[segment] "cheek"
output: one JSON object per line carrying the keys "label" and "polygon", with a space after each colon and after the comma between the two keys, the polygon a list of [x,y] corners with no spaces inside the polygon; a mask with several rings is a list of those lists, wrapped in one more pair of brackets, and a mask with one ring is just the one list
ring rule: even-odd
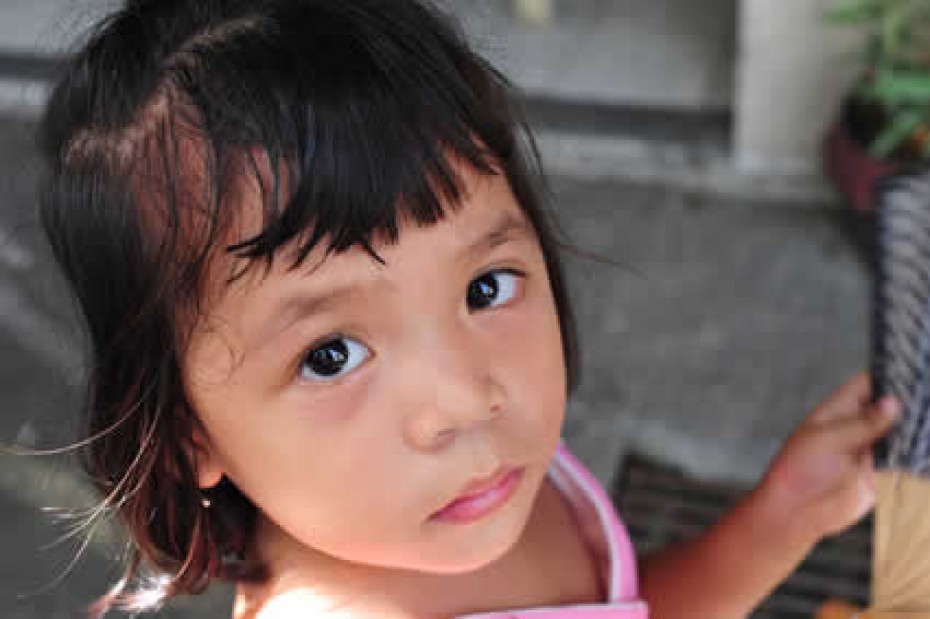
{"label": "cheek", "polygon": [[431,504],[421,495],[431,487],[422,470],[415,470],[389,437],[398,434],[376,402],[383,398],[376,387],[351,391],[364,393],[347,414],[345,401],[314,399],[296,394],[269,400],[254,397],[232,383],[198,402],[207,431],[213,439],[213,448],[225,473],[257,507],[264,518],[303,544],[341,558],[389,563],[402,562],[404,544],[410,545],[417,523],[428,515],[420,512]]}
{"label": "cheek", "polygon": [[550,437],[554,434],[556,438],[560,434],[565,412],[566,400],[566,370],[559,321],[553,310],[549,316],[545,327],[535,334],[535,340],[538,344],[525,361],[531,369],[533,384],[525,386],[536,399],[540,410],[545,411],[541,417],[546,426],[546,432]]}
{"label": "cheek", "polygon": [[514,415],[524,424],[534,426],[533,431],[544,435],[547,443],[560,433],[566,401],[566,371],[559,320],[553,303],[544,295],[537,295],[522,312],[516,313],[497,326],[497,331],[491,335],[489,355],[498,360],[497,370],[501,381],[506,387]]}
{"label": "cheek", "polygon": [[[398,478],[405,476],[406,472],[398,469],[397,458],[385,449],[383,441],[367,440],[361,436],[348,437],[322,432],[306,419],[287,424],[267,423],[263,428],[239,429],[222,428],[226,433],[221,447],[227,475],[259,509],[265,518],[304,544],[338,556],[357,559],[361,550],[376,548],[378,540],[397,538],[400,532],[394,528],[405,510],[401,492],[392,492]],[[393,510],[379,510],[377,519],[371,517],[373,505],[393,506]]]}

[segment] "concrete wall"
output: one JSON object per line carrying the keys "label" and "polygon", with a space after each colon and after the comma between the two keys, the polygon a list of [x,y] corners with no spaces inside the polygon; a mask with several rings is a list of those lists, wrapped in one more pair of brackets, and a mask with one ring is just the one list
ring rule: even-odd
{"label": "concrete wall", "polygon": [[77,34],[82,32],[116,4],[115,0],[1,0],[0,5],[0,52],[32,53],[41,55],[58,54],[69,47]]}
{"label": "concrete wall", "polygon": [[477,48],[526,91],[570,101],[659,107],[685,110],[729,108],[732,98],[733,59],[735,46],[735,16],[737,0],[539,0],[439,0],[461,20]]}
{"label": "concrete wall", "polygon": [[739,11],[736,93],[735,101],[734,156],[737,166],[750,169],[769,167],[803,171],[816,170],[819,166],[820,145],[823,134],[836,113],[842,97],[856,76],[862,35],[853,30],[824,23],[824,15],[828,7],[837,4],[832,0],[742,0]]}

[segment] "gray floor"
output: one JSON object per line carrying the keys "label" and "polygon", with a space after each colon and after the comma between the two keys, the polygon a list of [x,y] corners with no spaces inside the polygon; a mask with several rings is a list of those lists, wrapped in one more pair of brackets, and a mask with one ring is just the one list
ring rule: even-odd
{"label": "gray floor", "polygon": [[662,188],[613,182],[575,182],[562,179],[557,184],[557,205],[582,248],[602,253],[630,267],[630,271],[576,259],[570,261],[579,304],[587,370],[573,409],[576,422],[568,428],[590,454],[611,454],[605,463],[594,463],[599,476],[607,475],[618,441],[683,466],[695,475],[719,479],[754,481],[786,433],[828,391],[867,362],[868,326],[868,275],[837,211],[819,203],[805,206],[714,198]]}

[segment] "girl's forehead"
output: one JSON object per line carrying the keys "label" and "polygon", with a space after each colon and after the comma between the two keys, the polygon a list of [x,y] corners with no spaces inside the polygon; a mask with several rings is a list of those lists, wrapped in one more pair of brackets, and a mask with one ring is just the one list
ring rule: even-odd
{"label": "girl's forehead", "polygon": [[[440,261],[451,264],[475,257],[513,239],[537,239],[532,223],[520,206],[503,174],[483,174],[466,167],[461,170],[462,192],[458,202],[444,204],[443,217],[434,223],[419,223],[402,208],[398,208],[398,236],[394,242],[385,234],[374,231],[369,248],[356,244],[341,252],[329,251],[330,239],[323,236],[310,253],[298,262],[299,254],[305,238],[298,237],[277,251],[270,263],[226,254],[221,260],[224,265],[220,272],[241,272],[243,276],[229,284],[234,288],[251,288],[266,284],[269,278],[329,279],[339,276],[351,277],[354,271],[370,272],[390,270],[393,265],[421,261]],[[261,232],[262,220],[261,207],[245,207],[242,222],[234,233],[238,241]]]}

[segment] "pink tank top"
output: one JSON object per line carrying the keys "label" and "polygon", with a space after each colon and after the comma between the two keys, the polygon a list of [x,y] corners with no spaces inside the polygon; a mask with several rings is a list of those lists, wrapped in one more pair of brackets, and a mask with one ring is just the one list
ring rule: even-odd
{"label": "pink tank top", "polygon": [[570,453],[564,444],[559,444],[548,472],[549,478],[571,505],[582,532],[600,563],[600,573],[606,574],[608,597],[604,603],[531,608],[473,614],[457,617],[460,619],[648,619],[647,603],[639,599],[635,554],[628,534],[610,500],[596,479],[577,458]]}

